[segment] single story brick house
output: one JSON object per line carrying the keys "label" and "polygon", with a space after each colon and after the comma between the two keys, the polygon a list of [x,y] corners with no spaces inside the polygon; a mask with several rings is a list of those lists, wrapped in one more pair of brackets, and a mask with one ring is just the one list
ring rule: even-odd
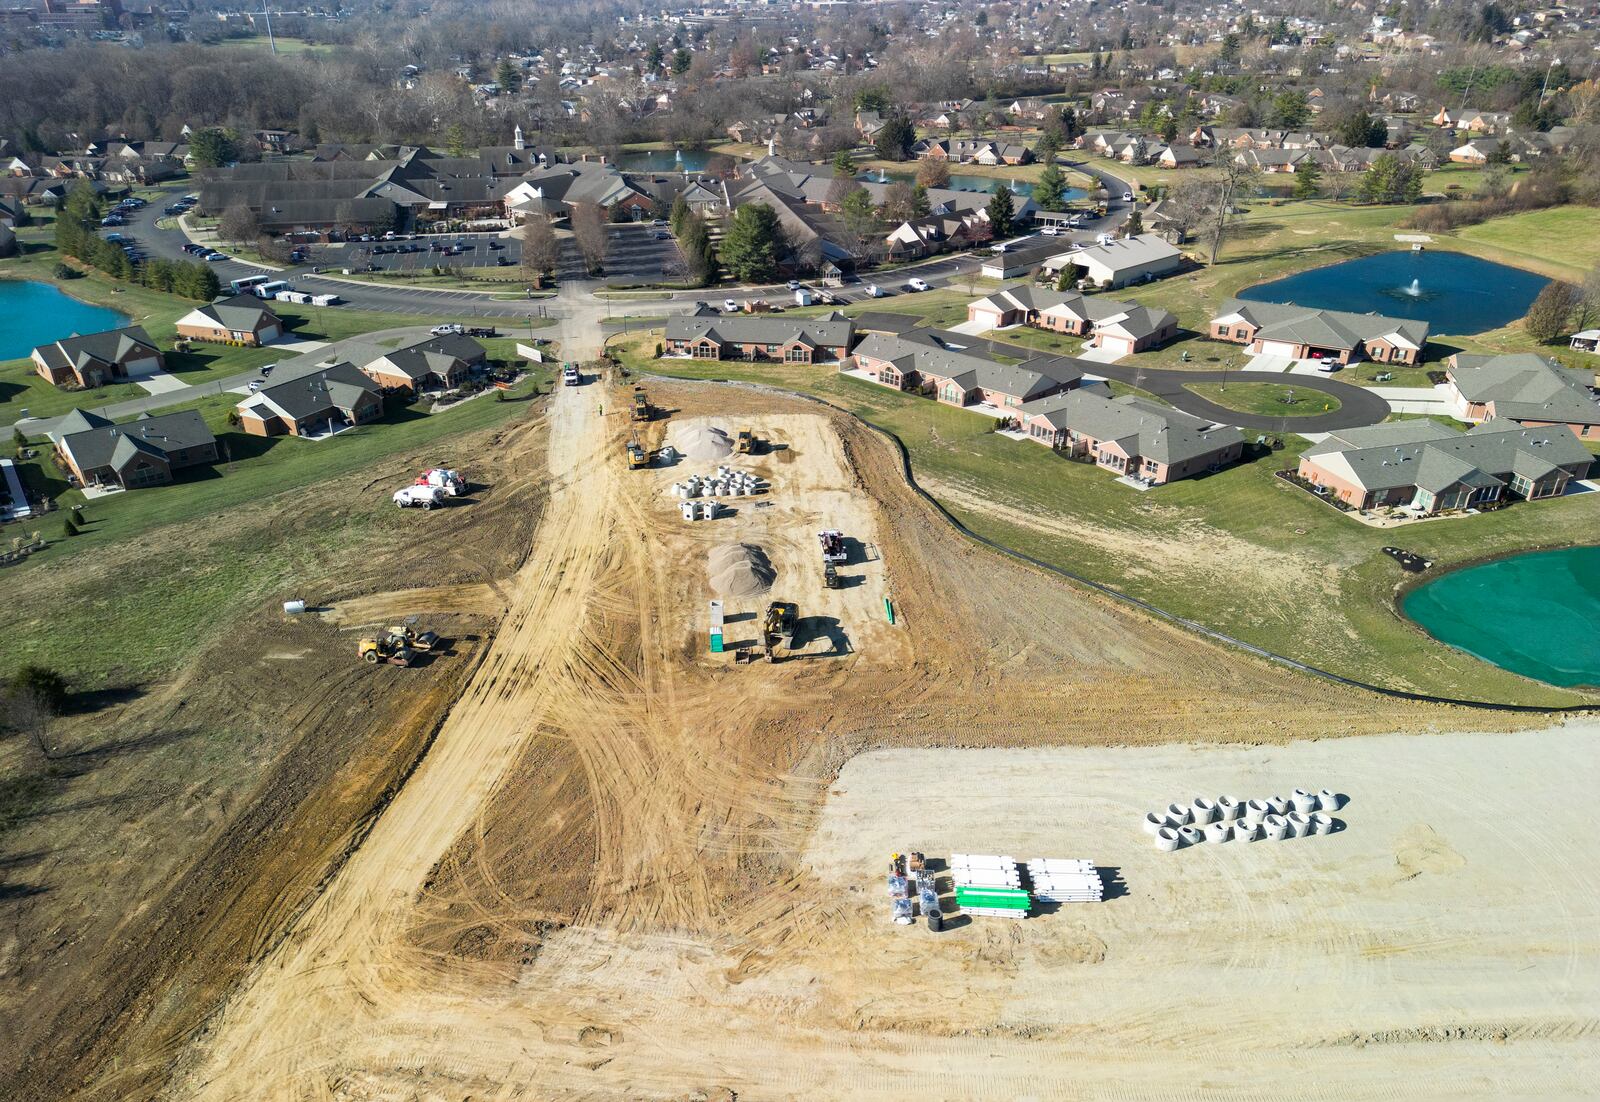
{"label": "single story brick house", "polygon": [[763,360],[805,364],[843,361],[848,355],[855,330],[849,319],[835,311],[816,318],[786,318],[782,316],[723,316],[713,308],[703,305],[691,314],[668,318],[663,347],[666,355],[705,359]]}
{"label": "single story brick house", "polygon": [[1103,347],[1130,354],[1161,346],[1177,334],[1177,319],[1165,310],[1094,296],[1038,288],[1023,284],[1004,289],[968,304],[968,322],[986,321],[994,328],[1021,324],[1072,335],[1088,336],[1091,347]]}
{"label": "single story brick house", "polygon": [[1241,457],[1244,440],[1239,431],[1132,395],[1113,398],[1100,386],[1077,389],[1023,405],[1019,412],[1019,428],[1030,439],[1075,457],[1090,458],[1101,468],[1157,486],[1203,473],[1237,461]]}
{"label": "single story brick house", "polygon": [[1572,480],[1586,478],[1595,458],[1566,425],[1503,427],[1489,422],[1459,433],[1426,418],[1338,431],[1307,449],[1300,458],[1298,476],[1355,509],[1364,510],[1386,507],[1406,508],[1428,515],[1495,502],[1508,494],[1528,500],[1559,496]]}
{"label": "single story brick house", "polygon": [[474,368],[482,365],[486,358],[486,351],[475,339],[460,334],[450,334],[435,337],[392,351],[362,366],[362,372],[385,389],[415,393],[427,390],[448,389],[459,385],[466,380]]}
{"label": "single story brick house", "polygon": [[260,298],[250,294],[240,294],[219,300],[191,311],[176,321],[176,332],[180,338],[216,343],[251,346],[265,345],[284,336],[284,328],[280,319]]}
{"label": "single story brick house", "polygon": [[380,385],[349,362],[319,364],[277,380],[238,403],[237,408],[244,432],[258,436],[325,436],[349,426],[371,423],[383,415],[383,399]]}
{"label": "single story brick house", "polygon": [[1366,358],[1379,363],[1414,365],[1420,362],[1428,334],[1428,323],[1399,318],[1316,309],[1292,305],[1250,301],[1230,298],[1210,323],[1210,336],[1217,340],[1245,345],[1250,353],[1286,356],[1295,359],[1322,359],[1347,364]]}
{"label": "single story brick house", "polygon": [[1564,424],[1580,439],[1600,439],[1600,404],[1593,395],[1594,372],[1568,368],[1534,353],[1489,356],[1456,354],[1447,359],[1446,382],[1457,419],[1470,422],[1504,421],[1533,426]]}
{"label": "single story brick house", "polygon": [[31,355],[38,374],[56,386],[93,387],[150,376],[164,369],[164,356],[141,326],[130,326],[97,333],[73,336],[34,348]]}
{"label": "single story brick house", "polygon": [[147,414],[134,421],[118,424],[92,413],[76,410],[61,420],[50,434],[59,463],[74,475],[79,485],[129,489],[172,483],[175,471],[217,460],[218,455],[215,437],[198,411],[190,410],[156,416]]}
{"label": "single story brick house", "polygon": [[900,334],[873,333],[864,338],[854,349],[851,366],[873,381],[900,390],[931,386],[937,400],[956,407],[983,404],[1015,410],[1028,402],[1083,385],[1086,362],[1064,356],[1038,355],[1019,364],[1000,363],[988,353],[986,343],[952,333],[929,329],[916,329]]}
{"label": "single story brick house", "polygon": [[946,161],[959,164],[972,163],[986,165],[1026,165],[1034,160],[1033,151],[1023,143],[1001,142],[977,138],[973,139],[932,139],[919,142],[913,147],[913,154],[920,158]]}

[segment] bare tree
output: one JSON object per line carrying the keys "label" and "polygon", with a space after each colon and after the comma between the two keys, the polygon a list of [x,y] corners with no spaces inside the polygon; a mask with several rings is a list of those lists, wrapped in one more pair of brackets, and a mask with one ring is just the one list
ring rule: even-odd
{"label": "bare tree", "polygon": [[560,246],[553,230],[545,218],[533,217],[517,230],[521,245],[521,265],[525,278],[536,284],[541,284],[545,278],[554,274],[560,260]]}
{"label": "bare tree", "polygon": [[1216,177],[1210,182],[1213,194],[1201,228],[1209,248],[1208,265],[1214,265],[1237,216],[1237,203],[1246,192],[1255,175],[1255,170],[1233,158],[1223,158],[1218,161]]}
{"label": "bare tree", "polygon": [[235,203],[224,211],[218,223],[218,234],[223,240],[238,243],[256,240],[260,233],[260,228],[256,216],[248,206],[242,203]]}
{"label": "bare tree", "polygon": [[591,275],[599,274],[603,269],[608,243],[608,233],[605,212],[596,204],[578,204],[573,206],[571,214],[571,223],[577,246],[584,259],[587,271]]}

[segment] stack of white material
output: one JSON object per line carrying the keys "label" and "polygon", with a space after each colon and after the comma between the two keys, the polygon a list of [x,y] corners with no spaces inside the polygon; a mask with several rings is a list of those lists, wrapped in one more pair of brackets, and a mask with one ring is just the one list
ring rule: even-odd
{"label": "stack of white material", "polygon": [[1053,902],[1098,902],[1103,900],[1103,884],[1092,862],[1082,859],[1057,859],[1033,858],[1025,864],[1033,887],[1032,892],[1034,899]]}
{"label": "stack of white material", "polygon": [[956,886],[964,886],[1021,889],[1021,878],[1015,857],[966,854],[952,854],[951,861],[952,878]]}
{"label": "stack of white material", "polygon": [[1345,801],[1342,796],[1326,788],[1314,793],[1307,789],[1296,788],[1289,799],[1276,795],[1244,801],[1225,795],[1215,800],[1198,795],[1187,804],[1170,803],[1165,812],[1147,812],[1143,822],[1145,831],[1153,835],[1156,848],[1166,851],[1206,842],[1215,844],[1233,840],[1253,841],[1261,837],[1276,840],[1332,833],[1337,824],[1329,813],[1338,810]]}

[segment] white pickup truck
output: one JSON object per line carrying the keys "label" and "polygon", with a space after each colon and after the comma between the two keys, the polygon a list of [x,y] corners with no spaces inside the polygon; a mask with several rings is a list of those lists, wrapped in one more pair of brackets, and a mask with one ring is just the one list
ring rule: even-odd
{"label": "white pickup truck", "polygon": [[402,508],[420,507],[425,510],[430,510],[445,503],[445,491],[437,486],[425,485],[411,485],[396,491],[393,497],[394,504]]}
{"label": "white pickup truck", "polygon": [[581,382],[581,376],[576,366],[568,363],[563,372],[563,384],[566,386],[578,386]]}

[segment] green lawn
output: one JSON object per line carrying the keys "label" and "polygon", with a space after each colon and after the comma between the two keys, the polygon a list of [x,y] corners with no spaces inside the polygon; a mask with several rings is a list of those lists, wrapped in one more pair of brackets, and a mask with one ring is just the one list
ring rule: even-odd
{"label": "green lawn", "polygon": [[818,395],[895,432],[907,446],[918,480],[976,532],[1252,642],[1341,673],[1388,686],[1467,697],[1557,705],[1589,698],[1520,679],[1430,640],[1394,612],[1393,593],[1402,576],[1380,547],[1395,542],[1446,565],[1533,547],[1592,541],[1600,525],[1600,507],[1585,497],[1518,506],[1485,516],[1423,524],[1397,531],[1368,529],[1275,477],[1274,471],[1292,466],[1305,441],[1290,435],[1286,447],[1215,475],[1138,493],[1086,464],[1070,462],[1035,444],[996,435],[993,419],[849,378],[831,368],[650,359],[657,334],[644,334],[622,344],[624,362],[638,371],[702,378],[745,379]]}
{"label": "green lawn", "polygon": [[1515,215],[1461,228],[1454,235],[1464,249],[1563,278],[1578,280],[1595,264],[1595,243],[1600,240],[1600,208],[1567,206]]}
{"label": "green lawn", "polygon": [[1302,388],[1297,391],[1293,385],[1273,382],[1241,381],[1224,383],[1187,383],[1186,389],[1216,404],[1235,411],[1274,416],[1316,416],[1338,410],[1343,404],[1333,396]]}

